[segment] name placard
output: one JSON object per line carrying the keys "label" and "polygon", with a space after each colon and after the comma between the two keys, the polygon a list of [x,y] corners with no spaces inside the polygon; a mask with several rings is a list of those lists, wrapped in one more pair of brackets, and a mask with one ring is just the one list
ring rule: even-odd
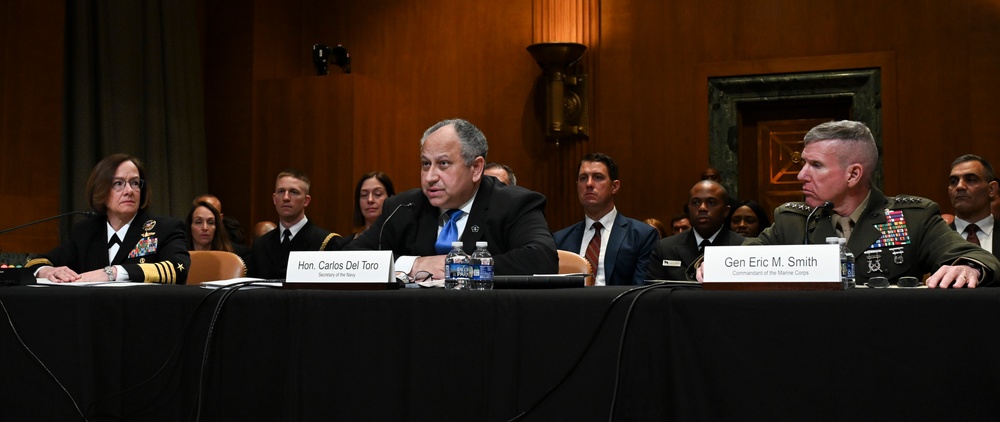
{"label": "name placard", "polygon": [[384,284],[394,282],[394,262],[391,251],[290,251],[286,276],[286,283],[349,283],[354,284],[361,283]]}
{"label": "name placard", "polygon": [[778,283],[840,283],[841,279],[839,245],[822,244],[820,245],[779,245],[757,246],[710,246],[705,248],[704,259],[704,283],[760,282]]}

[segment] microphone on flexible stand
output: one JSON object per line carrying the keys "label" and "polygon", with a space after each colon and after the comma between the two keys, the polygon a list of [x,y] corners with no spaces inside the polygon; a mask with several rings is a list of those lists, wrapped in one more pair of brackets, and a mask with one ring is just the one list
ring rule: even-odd
{"label": "microphone on flexible stand", "polygon": [[389,216],[384,220],[381,226],[379,231],[378,244],[378,250],[382,250],[382,234],[385,226],[393,216],[399,209],[403,207],[410,208],[413,206],[413,203],[405,203],[397,206]]}
{"label": "microphone on flexible stand", "polygon": [[834,205],[831,201],[826,201],[820,206],[813,209],[809,214],[805,222],[805,229],[803,239],[803,244],[808,246],[809,242],[808,236],[809,234],[809,226],[810,222],[815,214],[818,210],[823,209],[828,211],[832,209]]}
{"label": "microphone on flexible stand", "polygon": [[[33,284],[34,278],[33,272],[26,268],[5,268],[0,270],[0,286],[13,286],[25,284]],[[89,216],[96,216],[97,214],[91,211],[72,211],[69,212],[45,218],[20,225],[0,230],[0,235],[44,222],[69,216],[77,214],[81,214]]]}
{"label": "microphone on flexible stand", "polygon": [[77,214],[82,214],[91,217],[98,215],[92,211],[72,211],[65,213],[61,214],[34,221],[17,226],[8,228],[6,229],[0,230],[0,235],[23,228],[38,224],[44,222],[69,216]]}

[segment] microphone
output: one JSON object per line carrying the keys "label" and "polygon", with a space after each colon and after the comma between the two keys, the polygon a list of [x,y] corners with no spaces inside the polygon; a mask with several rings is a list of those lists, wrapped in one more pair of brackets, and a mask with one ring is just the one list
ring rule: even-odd
{"label": "microphone", "polygon": [[829,201],[825,201],[821,206],[817,207],[811,211],[807,218],[805,222],[805,229],[803,239],[803,244],[808,246],[809,242],[808,236],[809,234],[809,225],[814,215],[818,210],[823,209],[827,211],[831,210],[835,204]]}
{"label": "microphone", "polygon": [[403,207],[410,208],[413,206],[413,203],[405,203],[397,206],[389,216],[383,221],[379,231],[378,244],[378,250],[382,250],[382,234],[385,226],[388,222],[399,209]]}
{"label": "microphone", "polygon": [[[33,272],[26,268],[7,268],[5,269],[0,269],[0,286],[12,286],[34,284],[34,276]],[[73,211],[69,212],[31,222],[6,229],[0,230],[0,235],[23,228],[38,224],[44,222],[77,214],[81,214],[89,216],[96,216],[97,214],[91,211]]]}
{"label": "microphone", "polygon": [[69,212],[42,219],[34,221],[24,224],[18,226],[12,227],[6,229],[0,230],[0,235],[44,222],[69,216],[77,214],[82,214],[91,217],[98,215],[92,211],[72,211]]}

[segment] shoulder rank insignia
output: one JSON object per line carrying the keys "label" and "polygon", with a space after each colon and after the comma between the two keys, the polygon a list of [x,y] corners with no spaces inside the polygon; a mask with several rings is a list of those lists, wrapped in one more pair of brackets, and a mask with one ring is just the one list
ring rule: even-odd
{"label": "shoulder rank insignia", "polygon": [[903,212],[904,211],[898,210],[885,209],[886,223],[873,225],[882,233],[876,241],[869,249],[905,245],[911,244]]}

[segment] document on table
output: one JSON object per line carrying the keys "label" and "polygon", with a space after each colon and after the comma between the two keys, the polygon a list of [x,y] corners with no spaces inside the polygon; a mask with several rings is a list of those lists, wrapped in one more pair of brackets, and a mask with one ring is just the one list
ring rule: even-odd
{"label": "document on table", "polygon": [[251,286],[274,287],[281,287],[283,283],[279,280],[264,279],[258,278],[242,277],[233,279],[210,281],[201,283],[200,286],[204,288],[214,289],[223,288],[242,283],[253,282]]}
{"label": "document on table", "polygon": [[36,278],[36,284],[31,286],[41,287],[42,286],[57,286],[80,287],[128,287],[150,285],[155,285],[156,283],[123,282],[109,281],[81,282],[72,282],[68,283],[62,282],[54,282],[45,278]]}

